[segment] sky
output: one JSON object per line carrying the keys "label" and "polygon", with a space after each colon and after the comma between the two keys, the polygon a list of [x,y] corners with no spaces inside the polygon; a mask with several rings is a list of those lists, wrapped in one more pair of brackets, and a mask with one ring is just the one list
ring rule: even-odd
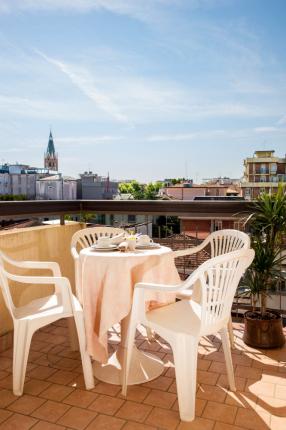
{"label": "sky", "polygon": [[75,176],[87,170],[116,179],[133,178],[143,182],[173,177],[189,177],[198,182],[205,178],[224,176],[238,178],[243,175],[243,159],[252,155],[255,150],[274,149],[279,157],[286,155],[286,0],[0,0],[0,163],[22,163],[42,167],[51,127],[59,160],[59,170],[65,175]]}

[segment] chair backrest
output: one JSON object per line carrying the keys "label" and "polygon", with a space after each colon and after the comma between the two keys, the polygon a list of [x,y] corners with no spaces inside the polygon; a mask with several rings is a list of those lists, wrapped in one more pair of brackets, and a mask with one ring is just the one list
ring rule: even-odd
{"label": "chair backrest", "polygon": [[0,288],[1,288],[5,304],[12,317],[14,318],[15,306],[11,295],[8,278],[7,279],[5,268],[5,262],[7,262],[11,264],[12,260],[5,255],[1,250],[0,253]]}
{"label": "chair backrest", "polygon": [[212,233],[208,236],[207,241],[210,245],[211,251],[211,258],[241,249],[246,249],[250,248],[250,240],[249,236],[245,233],[238,230],[232,229],[223,229]]}
{"label": "chair backrest", "polygon": [[251,263],[254,257],[254,251],[251,249],[243,249],[232,252],[215,257],[209,260],[196,269],[193,273],[183,284],[185,289],[191,286],[190,285],[195,283],[195,288],[200,288],[200,303],[194,303],[194,308],[199,306],[200,310],[201,326],[201,334],[204,335],[220,329],[222,323],[229,319],[232,304],[237,287],[242,276],[247,268]]}
{"label": "chair backrest", "polygon": [[97,239],[104,236],[109,237],[113,237],[119,234],[124,232],[124,230],[120,228],[106,227],[90,227],[92,228],[87,228],[77,231],[73,236],[71,241],[71,245],[72,255],[74,251],[77,254],[82,249],[89,247],[96,243]]}

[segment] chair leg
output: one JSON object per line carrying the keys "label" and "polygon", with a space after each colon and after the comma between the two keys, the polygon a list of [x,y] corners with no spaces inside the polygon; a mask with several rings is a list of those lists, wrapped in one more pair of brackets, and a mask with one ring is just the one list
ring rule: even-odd
{"label": "chair leg", "polygon": [[149,328],[151,327],[146,327],[147,338],[149,342],[153,342],[155,340],[154,335],[151,329]]}
{"label": "chair leg", "polygon": [[70,346],[72,351],[79,351],[79,343],[78,338],[77,331],[74,318],[73,317],[69,317],[71,318],[68,318],[68,328],[69,334]]}
{"label": "chair leg", "polygon": [[232,391],[236,391],[235,381],[233,367],[231,352],[227,329],[226,327],[220,330],[220,331],[225,358],[227,374],[229,383],[230,390]]}
{"label": "chair leg", "polygon": [[173,350],[174,358],[176,379],[178,398],[180,417],[182,421],[193,421],[195,417],[196,381],[197,371],[198,340],[198,339],[185,335],[183,336],[178,336],[174,343],[170,342],[171,346]]}
{"label": "chair leg", "polygon": [[235,347],[234,338],[232,322],[232,317],[230,316],[228,323],[228,331],[230,343],[232,350]]}
{"label": "chair leg", "polygon": [[[129,324],[127,339],[127,343],[124,352],[124,356],[122,374],[122,395],[125,396],[127,395],[128,380],[131,362],[133,348],[137,325],[135,321],[132,321],[132,316],[131,316]],[[149,329],[151,333],[151,329],[149,328]]]}
{"label": "chair leg", "polygon": [[86,344],[86,336],[85,331],[84,320],[82,311],[80,312],[75,312],[74,315],[75,326],[76,326],[79,343],[79,347],[81,356],[85,385],[87,390],[92,389],[95,387],[94,381],[93,370],[92,366],[91,359],[87,351]]}
{"label": "chair leg", "polygon": [[27,323],[22,321],[22,322],[15,324],[14,329],[13,354],[13,391],[14,395],[19,396],[23,394],[24,383],[25,379],[27,364],[32,335],[30,331]]}

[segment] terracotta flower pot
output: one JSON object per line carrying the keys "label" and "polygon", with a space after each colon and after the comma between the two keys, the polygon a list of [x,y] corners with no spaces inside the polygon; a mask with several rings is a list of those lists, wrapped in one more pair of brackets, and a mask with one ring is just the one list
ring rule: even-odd
{"label": "terracotta flower pot", "polygon": [[277,312],[271,311],[268,315],[272,314],[273,318],[264,319],[254,318],[260,314],[251,311],[247,311],[244,315],[244,322],[245,326],[243,340],[246,344],[253,347],[264,348],[277,348],[283,346],[285,342],[285,336],[283,332],[282,320],[281,315]]}

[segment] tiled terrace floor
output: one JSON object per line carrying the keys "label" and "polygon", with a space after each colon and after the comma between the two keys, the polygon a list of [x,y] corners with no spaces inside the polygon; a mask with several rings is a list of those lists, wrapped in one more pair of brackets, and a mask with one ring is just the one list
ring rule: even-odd
{"label": "tiled terrace floor", "polygon": [[[161,377],[144,385],[129,387],[127,399],[122,398],[119,386],[110,385],[97,381],[94,391],[86,391],[83,386],[81,363],[78,354],[69,350],[66,322],[62,320],[35,334],[31,348],[24,395],[18,398],[12,395],[11,382],[12,348],[0,354],[0,429],[10,430],[62,430],[66,429],[87,430],[153,430],[157,429],[176,430],[240,430],[247,429],[252,430],[263,429],[286,430],[286,348],[268,351],[261,351],[246,347],[241,340],[243,329],[243,325],[235,324],[236,346],[233,355],[238,392],[234,393],[228,392],[223,353],[218,338],[202,339],[200,346],[200,356],[198,364],[198,386],[196,404],[196,419],[191,423],[181,423],[179,418],[172,356],[168,346],[158,339],[149,344],[141,333],[137,339],[140,348],[153,351],[165,361],[165,371]],[[113,345],[119,340],[115,329],[110,332],[110,341]]]}

